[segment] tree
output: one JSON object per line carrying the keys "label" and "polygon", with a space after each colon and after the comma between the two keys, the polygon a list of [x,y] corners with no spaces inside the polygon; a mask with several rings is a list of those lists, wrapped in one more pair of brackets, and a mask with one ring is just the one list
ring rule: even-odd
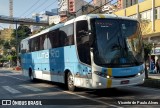
{"label": "tree", "polygon": [[28,37],[31,33],[31,29],[27,26],[23,25],[20,25],[17,30],[17,40],[16,37],[16,30],[13,31],[12,35],[12,39],[10,41],[11,46],[16,48],[17,49],[15,54],[14,50],[13,52],[12,50],[12,54],[13,56],[11,58],[12,61],[16,62],[18,60],[15,60],[15,56],[17,59],[18,55],[17,56],[18,52],[17,50],[19,49],[20,43],[21,40]]}
{"label": "tree", "polygon": [[147,66],[147,61],[151,52],[153,46],[152,43],[150,43],[145,41],[143,42],[144,44],[144,52],[145,66],[145,75],[146,79],[148,79],[148,75]]}
{"label": "tree", "polygon": [[0,39],[0,47],[2,50],[3,47],[3,43],[4,45],[5,40]]}
{"label": "tree", "polygon": [[[152,43],[146,42],[148,41],[143,41],[144,47],[144,52],[145,66],[145,76],[147,80],[148,76],[147,65],[147,61],[151,52],[152,48]],[[146,19],[142,19],[141,21],[140,19],[140,25],[142,33],[142,35],[143,37],[148,34],[152,31],[150,26],[149,25],[150,21]]]}
{"label": "tree", "polygon": [[11,47],[10,43],[7,39],[5,42],[4,40],[3,47],[5,49],[10,49]]}
{"label": "tree", "polygon": [[12,34],[12,38],[10,42],[11,46],[15,47],[15,48],[19,47],[19,44],[21,40],[27,37],[31,34],[31,30],[28,26],[22,25],[20,25],[17,30],[17,40],[16,37],[16,30],[14,30]]}
{"label": "tree", "polygon": [[146,35],[152,31],[151,26],[148,24],[150,24],[150,20],[145,19],[141,19],[143,20],[140,20],[140,24],[142,32],[142,36]]}
{"label": "tree", "polygon": [[[20,43],[21,40],[27,37],[31,34],[31,30],[28,26],[20,25],[17,30],[18,41],[17,39],[18,43]],[[11,40],[15,40],[14,39],[16,40],[16,31],[15,29],[14,32],[12,34],[13,39]],[[16,42],[16,41],[15,41],[15,42]]]}

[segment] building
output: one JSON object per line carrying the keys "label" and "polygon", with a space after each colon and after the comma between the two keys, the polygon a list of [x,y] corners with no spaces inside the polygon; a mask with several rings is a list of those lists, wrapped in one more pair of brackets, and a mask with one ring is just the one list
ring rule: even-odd
{"label": "building", "polygon": [[[39,13],[34,13],[34,14],[32,14],[32,18],[35,19],[36,21],[47,21],[47,22],[51,22],[51,21],[49,21],[49,18],[50,16],[54,16],[58,14],[56,13],[56,9],[55,10],[53,9],[52,11],[54,12],[50,12],[50,11],[44,11]],[[40,26],[34,26],[34,25],[32,25],[30,26],[31,32],[40,30],[41,27]],[[52,22],[53,22],[53,21]]]}
{"label": "building", "polygon": [[93,5],[95,6],[99,6],[99,7],[109,2],[109,0],[93,0]]}
{"label": "building", "polygon": [[149,42],[153,43],[154,47],[153,55],[160,55],[160,2],[159,2],[160,0],[146,0],[144,1],[134,5],[120,10],[114,13],[117,15],[125,16],[137,19],[140,21],[142,26],[141,26],[143,37],[143,39],[148,41]]}
{"label": "building", "polygon": [[7,28],[2,29],[4,30],[0,30],[0,39],[3,40],[10,40],[12,37],[11,36],[13,32],[13,29]]}
{"label": "building", "polygon": [[56,9],[50,9],[52,10],[50,11],[56,15],[58,15],[58,8],[54,8]]}
{"label": "building", "polygon": [[59,15],[55,15],[53,16],[49,16],[49,25],[54,24],[52,23],[57,24],[62,20],[60,20],[60,16]]}
{"label": "building", "polygon": [[119,9],[123,9],[134,5],[138,3],[140,1],[138,0],[118,0],[118,7]]}
{"label": "building", "polygon": [[61,22],[63,22],[67,20],[68,19],[72,18],[76,16],[82,15],[83,11],[82,13],[82,6],[86,5],[87,4],[89,3],[83,0],[59,0],[58,3],[58,11],[61,18]]}

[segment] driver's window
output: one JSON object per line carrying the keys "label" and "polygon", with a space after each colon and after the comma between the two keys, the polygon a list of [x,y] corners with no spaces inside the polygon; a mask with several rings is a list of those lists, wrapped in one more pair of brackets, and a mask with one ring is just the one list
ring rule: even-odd
{"label": "driver's window", "polygon": [[76,24],[76,33],[77,45],[78,53],[80,61],[86,64],[90,64],[89,65],[91,64],[90,53],[89,39],[88,36],[89,38],[88,33],[88,25],[87,20],[81,20],[83,21],[78,21]]}

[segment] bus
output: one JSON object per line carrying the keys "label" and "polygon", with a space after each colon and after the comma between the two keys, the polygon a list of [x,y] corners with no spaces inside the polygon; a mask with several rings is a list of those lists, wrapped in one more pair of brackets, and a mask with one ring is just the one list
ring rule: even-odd
{"label": "bus", "polygon": [[76,87],[79,87],[93,89],[98,89],[113,88],[121,86],[136,85],[143,83],[145,79],[144,66],[144,54],[141,33],[140,25],[137,20],[126,17],[121,17],[116,15],[108,14],[89,14],[87,15],[83,15],[67,21],[68,22],[61,23],[44,30],[39,33],[22,40],[20,44],[21,48],[21,63],[23,75],[27,77],[32,81],[36,79],[40,79],[50,81],[62,83],[66,84],[70,91],[74,91]]}

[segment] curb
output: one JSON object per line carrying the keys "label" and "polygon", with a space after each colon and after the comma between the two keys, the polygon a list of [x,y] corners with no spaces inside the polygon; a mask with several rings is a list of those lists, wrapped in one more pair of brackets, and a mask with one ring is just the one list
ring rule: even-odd
{"label": "curb", "polygon": [[160,79],[146,79],[144,83],[139,86],[147,87],[160,89]]}

